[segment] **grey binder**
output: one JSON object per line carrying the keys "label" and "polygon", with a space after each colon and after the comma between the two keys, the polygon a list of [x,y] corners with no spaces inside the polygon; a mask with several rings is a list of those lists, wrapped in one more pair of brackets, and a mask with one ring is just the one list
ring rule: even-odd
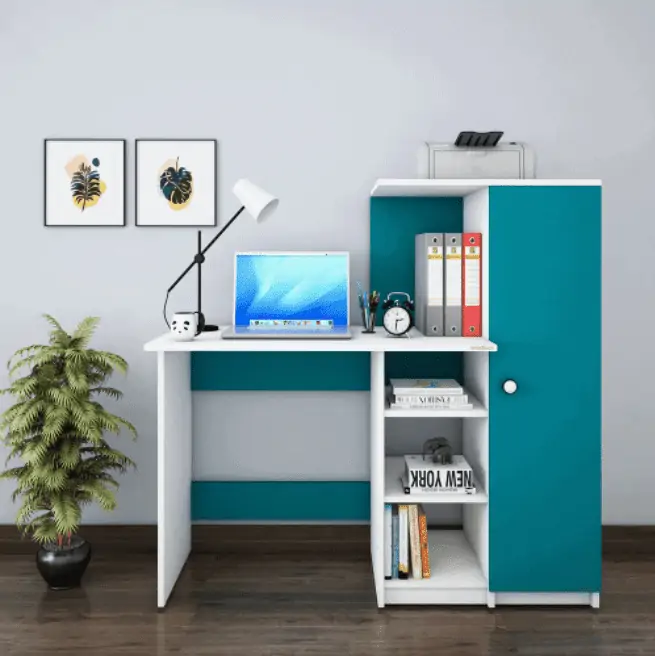
{"label": "grey binder", "polygon": [[462,233],[445,233],[444,238],[445,259],[444,264],[444,304],[445,336],[461,336],[462,332]]}
{"label": "grey binder", "polygon": [[416,328],[426,336],[444,336],[444,233],[428,233],[415,235],[415,308]]}

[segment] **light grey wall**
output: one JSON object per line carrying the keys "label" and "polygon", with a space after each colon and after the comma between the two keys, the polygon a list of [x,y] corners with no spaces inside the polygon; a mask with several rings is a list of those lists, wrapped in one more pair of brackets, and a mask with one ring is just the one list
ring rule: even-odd
{"label": "light grey wall", "polygon": [[[46,335],[40,313],[50,311],[70,326],[87,313],[103,317],[96,345],[122,353],[132,365],[121,410],[140,428],[140,442],[125,447],[139,463],[139,473],[126,476],[119,495],[120,507],[110,518],[93,508],[86,516],[90,521],[153,522],[156,516],[155,419],[155,357],[141,352],[142,343],[162,331],[162,292],[187,261],[195,243],[192,230],[133,228],[133,139],[137,137],[216,137],[219,141],[220,220],[224,221],[237,206],[229,191],[234,180],[244,175],[278,194],[282,201],[275,219],[259,227],[245,219],[234,226],[211,254],[207,268],[206,305],[210,317],[225,322],[230,316],[231,253],[238,249],[344,249],[353,253],[353,275],[367,281],[368,193],[376,177],[415,177],[417,148],[424,140],[449,140],[461,129],[504,129],[509,138],[527,141],[537,150],[539,177],[601,177],[604,181],[604,522],[609,523],[655,523],[655,508],[649,503],[655,447],[650,428],[655,353],[647,336],[653,324],[654,275],[647,250],[654,240],[652,163],[655,129],[655,39],[655,2],[643,1],[335,0],[114,1],[90,4],[80,0],[4,0],[0,25],[1,155],[2,202],[0,212],[0,359]],[[42,224],[42,139],[48,137],[123,137],[128,139],[129,227],[122,229],[43,229]],[[0,522],[12,521],[9,484],[0,484]],[[189,305],[192,283],[177,290],[171,306]]]}

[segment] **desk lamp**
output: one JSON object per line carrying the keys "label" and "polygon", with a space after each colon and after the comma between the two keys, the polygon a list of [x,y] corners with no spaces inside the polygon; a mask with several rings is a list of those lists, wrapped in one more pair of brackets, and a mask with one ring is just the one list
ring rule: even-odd
{"label": "desk lamp", "polygon": [[198,332],[205,332],[218,331],[218,325],[206,324],[202,309],[202,265],[205,260],[205,255],[212,246],[224,233],[245,209],[259,224],[267,218],[276,210],[279,201],[277,198],[255,185],[247,179],[239,179],[233,187],[233,192],[242,204],[240,208],[214,238],[203,248],[202,243],[202,233],[198,230],[197,239],[197,252],[191,264],[187,267],[167,290],[163,313],[166,324],[170,327],[166,313],[167,304],[170,293],[193,268],[197,265],[197,300]]}

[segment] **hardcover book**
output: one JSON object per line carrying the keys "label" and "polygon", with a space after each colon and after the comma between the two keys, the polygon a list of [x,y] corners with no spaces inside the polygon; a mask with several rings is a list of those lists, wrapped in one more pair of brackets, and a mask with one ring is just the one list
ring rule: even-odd
{"label": "hardcover book", "polygon": [[393,506],[392,523],[392,579],[399,579],[399,523],[398,510],[397,506]]}
{"label": "hardcover book", "polygon": [[410,546],[411,564],[412,578],[417,579],[422,579],[422,571],[421,550],[419,530],[418,507],[415,503],[409,506],[409,536]]}
{"label": "hardcover book", "polygon": [[392,538],[392,508],[391,504],[385,504],[384,513],[384,569],[385,579],[392,579],[392,574],[393,549]]}
{"label": "hardcover book", "polygon": [[399,505],[398,509],[399,513],[399,579],[407,579],[409,574],[409,556],[408,533],[409,529],[408,520],[408,505]]}
{"label": "hardcover book", "polygon": [[421,551],[421,557],[422,577],[428,579],[431,577],[431,573],[429,555],[429,546],[427,522],[426,514],[422,506],[419,505],[418,515],[420,547]]}
{"label": "hardcover book", "polygon": [[462,455],[454,455],[452,463],[446,464],[434,463],[429,458],[425,459],[419,455],[406,455],[405,460],[405,472],[403,478],[403,487],[408,488],[410,492],[450,492],[461,492],[470,494],[475,492],[475,483],[472,469]]}

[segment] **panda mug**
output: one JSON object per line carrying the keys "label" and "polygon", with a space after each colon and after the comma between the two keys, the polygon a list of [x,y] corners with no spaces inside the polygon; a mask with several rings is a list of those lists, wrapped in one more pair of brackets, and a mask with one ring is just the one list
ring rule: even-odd
{"label": "panda mug", "polygon": [[170,326],[172,338],[178,341],[188,341],[193,340],[196,336],[200,334],[199,319],[199,312],[183,311],[174,313]]}

